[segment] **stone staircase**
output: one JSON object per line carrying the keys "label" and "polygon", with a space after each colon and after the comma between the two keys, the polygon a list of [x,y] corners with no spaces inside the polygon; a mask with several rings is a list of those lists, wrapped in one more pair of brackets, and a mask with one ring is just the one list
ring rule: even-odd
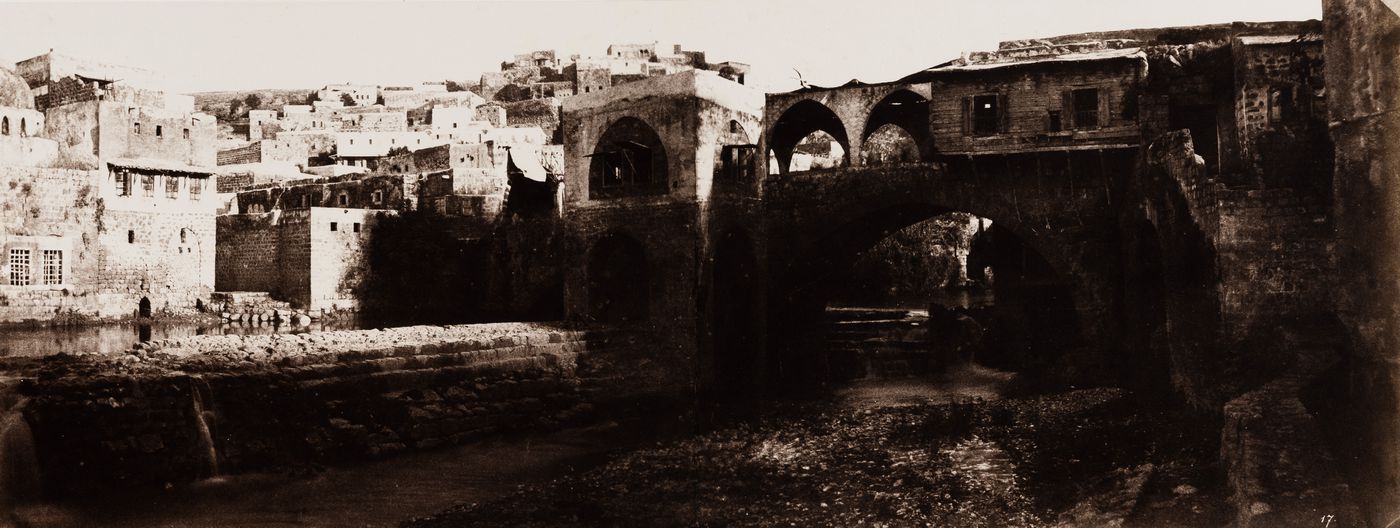
{"label": "stone staircase", "polygon": [[899,309],[836,309],[827,312],[827,360],[835,377],[842,379],[881,379],[923,376],[931,372],[935,359],[929,345],[927,333],[927,317]]}
{"label": "stone staircase", "polygon": [[221,315],[226,322],[251,323],[272,323],[285,322],[295,324],[303,320],[303,324],[315,319],[318,315],[303,311],[294,310],[289,303],[273,299],[268,292],[215,292],[211,294],[210,310]]}

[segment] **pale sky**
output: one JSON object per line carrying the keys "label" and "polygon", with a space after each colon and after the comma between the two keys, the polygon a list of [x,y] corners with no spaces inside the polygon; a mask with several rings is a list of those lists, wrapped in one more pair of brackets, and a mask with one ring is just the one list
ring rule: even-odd
{"label": "pale sky", "polygon": [[609,43],[650,42],[679,43],[689,50],[704,50],[710,62],[734,60],[754,66],[748,83],[769,92],[796,89],[794,68],[815,85],[837,85],[853,78],[874,82],[890,80],[957,57],[961,51],[994,50],[999,41],[1093,31],[1243,21],[1300,20],[1321,18],[1321,0],[917,0],[903,1],[851,0],[497,1],[493,2],[17,3],[0,0],[0,59],[7,64],[54,49],[67,54],[155,70],[169,80],[168,90],[179,92],[263,88],[316,88],[328,83],[406,84],[426,80],[473,81],[515,54],[538,49],[555,49],[561,54],[603,55]]}

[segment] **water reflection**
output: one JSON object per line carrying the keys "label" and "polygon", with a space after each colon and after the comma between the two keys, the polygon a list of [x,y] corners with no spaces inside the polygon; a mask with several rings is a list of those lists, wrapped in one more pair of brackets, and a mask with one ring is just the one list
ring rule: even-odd
{"label": "water reflection", "polygon": [[135,343],[200,335],[299,333],[321,331],[361,329],[369,326],[360,320],[347,318],[331,321],[316,321],[310,325],[296,326],[285,324],[221,324],[178,322],[146,324],[125,323],[43,328],[0,328],[0,358],[36,358],[60,353],[81,354],[113,354],[129,350]]}

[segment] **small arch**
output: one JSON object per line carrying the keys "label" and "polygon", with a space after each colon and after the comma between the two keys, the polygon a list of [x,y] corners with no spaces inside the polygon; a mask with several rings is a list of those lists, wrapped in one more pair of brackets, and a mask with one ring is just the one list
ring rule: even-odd
{"label": "small arch", "polygon": [[589,254],[587,270],[588,312],[592,319],[603,322],[628,323],[645,321],[649,315],[649,287],[647,261],[644,248],[640,242],[625,235],[615,233],[605,236],[595,243]]}
{"label": "small arch", "polygon": [[10,124],[8,116],[3,116],[5,117],[0,117],[0,135],[10,135]]}
{"label": "small arch", "polygon": [[135,242],[135,234],[134,230],[128,230],[127,235],[127,239],[129,244],[134,244]]}
{"label": "small arch", "polygon": [[28,137],[27,123],[26,118],[20,118],[19,133],[20,137]]}
{"label": "small arch", "polygon": [[668,161],[665,147],[656,131],[642,120],[631,117],[623,117],[610,124],[600,137],[591,156],[589,178],[589,195],[591,199],[633,195],[662,194],[668,192]]}
{"label": "small arch", "polygon": [[804,99],[785,110],[773,124],[769,136],[769,144],[776,158],[781,172],[787,172],[795,149],[804,139],[816,132],[820,131],[825,133],[841,146],[843,154],[841,165],[849,165],[849,141],[844,124],[832,110],[821,103],[808,99]]}
{"label": "small arch", "polygon": [[181,244],[187,243],[187,234],[188,230],[185,228],[181,228],[179,232],[179,240]]}
{"label": "small arch", "polygon": [[138,316],[141,318],[150,318],[152,315],[152,304],[148,297],[142,297],[139,302],[138,307]]}

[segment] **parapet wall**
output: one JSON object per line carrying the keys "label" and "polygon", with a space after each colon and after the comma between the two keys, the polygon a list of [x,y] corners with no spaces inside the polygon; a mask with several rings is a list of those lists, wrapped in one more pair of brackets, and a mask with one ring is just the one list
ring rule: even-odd
{"label": "parapet wall", "polygon": [[24,413],[33,430],[45,488],[50,494],[70,494],[93,488],[190,481],[214,475],[359,460],[462,442],[495,433],[553,428],[587,418],[596,406],[664,389],[663,376],[647,376],[636,337],[605,329],[578,329],[550,323],[502,323],[262,336],[203,336],[150,343],[116,356],[58,356],[47,361],[39,378],[22,389],[29,399]]}

